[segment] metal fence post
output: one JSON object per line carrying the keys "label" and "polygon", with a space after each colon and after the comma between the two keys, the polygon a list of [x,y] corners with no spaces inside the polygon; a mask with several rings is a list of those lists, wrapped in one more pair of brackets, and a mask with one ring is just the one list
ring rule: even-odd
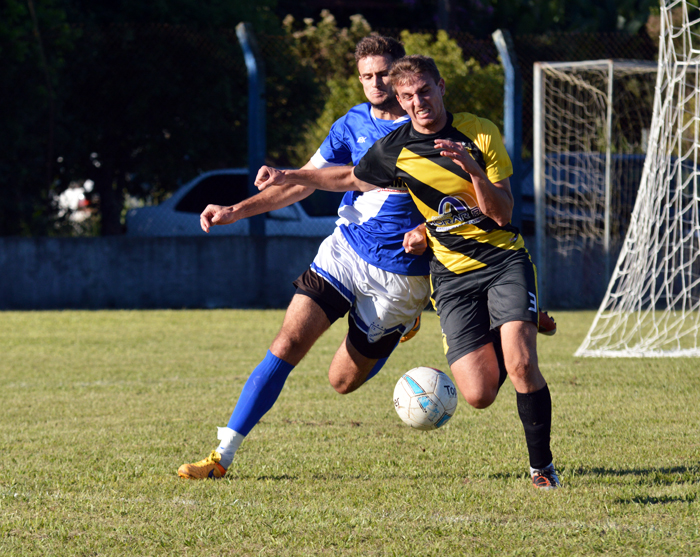
{"label": "metal fence post", "polygon": [[538,272],[538,280],[539,286],[538,290],[540,306],[546,307],[548,295],[546,245],[546,212],[545,205],[546,199],[545,190],[546,186],[545,165],[544,108],[544,87],[542,67],[541,63],[535,62],[533,69],[533,149],[535,212],[536,265]]}
{"label": "metal fence post", "polygon": [[[240,44],[243,50],[248,76],[248,189],[251,196],[259,192],[254,184],[255,177],[260,166],[264,165],[266,153],[265,91],[265,76],[264,65],[251,24],[246,22],[241,22],[236,27],[236,33]],[[257,215],[249,219],[251,236],[265,236],[265,215]]]}
{"label": "metal fence post", "polygon": [[522,80],[512,39],[508,30],[498,29],[491,35],[501,58],[505,73],[504,96],[504,143],[513,165],[513,175],[510,180],[511,190],[515,201],[512,216],[512,223],[519,229],[522,225],[522,190],[521,186],[522,174]]}

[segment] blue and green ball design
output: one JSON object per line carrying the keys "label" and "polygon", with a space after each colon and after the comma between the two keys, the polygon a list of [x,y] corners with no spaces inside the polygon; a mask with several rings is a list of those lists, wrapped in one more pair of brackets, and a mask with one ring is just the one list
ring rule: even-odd
{"label": "blue and green ball design", "polygon": [[394,391],[394,403],[396,411],[404,422],[414,428],[421,430],[432,430],[444,426],[454,414],[457,404],[457,391],[450,377],[441,371],[428,367],[419,367],[406,372],[399,380]]}

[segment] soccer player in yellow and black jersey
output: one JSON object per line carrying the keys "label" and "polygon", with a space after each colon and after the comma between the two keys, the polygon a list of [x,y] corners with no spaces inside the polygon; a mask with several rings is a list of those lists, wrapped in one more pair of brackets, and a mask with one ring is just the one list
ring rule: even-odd
{"label": "soccer player in yellow and black jersey", "polygon": [[414,55],[395,60],[390,71],[390,78],[399,102],[412,121],[376,142],[355,167],[338,167],[316,171],[282,171],[267,167],[260,168],[256,182],[259,188],[294,183],[321,189],[366,191],[377,188],[407,188],[426,220],[427,242],[421,229],[404,242],[407,251],[416,252],[426,243],[432,249],[431,274],[432,300],[440,319],[446,356],[457,385],[466,400],[476,408],[487,408],[495,399],[500,386],[498,362],[494,344],[500,331],[506,370],[516,390],[518,411],[525,431],[532,482],[538,488],[550,489],[560,486],[550,450],[551,398],[547,384],[539,369],[536,346],[538,311],[535,270],[518,229],[510,224],[514,202],[509,183],[512,167],[496,125],[469,113],[449,114],[443,104],[445,84],[432,58]]}

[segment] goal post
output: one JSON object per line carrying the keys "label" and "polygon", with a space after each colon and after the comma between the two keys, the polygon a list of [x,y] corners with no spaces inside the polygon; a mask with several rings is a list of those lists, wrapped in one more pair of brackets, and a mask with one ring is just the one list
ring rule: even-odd
{"label": "goal post", "polygon": [[535,200],[535,241],[541,304],[565,308],[564,300],[551,297],[553,283],[567,280],[560,275],[571,274],[584,258],[596,267],[598,286],[594,300],[600,300],[612,270],[612,264],[622,242],[641,174],[652,111],[657,68],[654,62],[610,59],[573,62],[539,62],[534,64],[533,103],[533,176]]}
{"label": "goal post", "polygon": [[700,356],[698,337],[700,333],[700,193],[698,181],[700,165],[700,19],[690,20],[691,14],[696,12],[683,1],[661,0],[660,16],[661,28],[654,105],[646,159],[636,201],[627,232],[608,288],[587,336],[576,352],[576,356],[633,357]]}

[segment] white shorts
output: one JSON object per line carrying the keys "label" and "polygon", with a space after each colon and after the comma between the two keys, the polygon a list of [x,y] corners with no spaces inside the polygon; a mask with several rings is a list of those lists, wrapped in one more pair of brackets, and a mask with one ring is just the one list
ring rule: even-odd
{"label": "white shorts", "polygon": [[370,264],[361,258],[345,239],[340,229],[336,229],[333,234],[324,240],[310,268],[331,285],[349,303],[350,317],[361,331],[366,334],[369,343],[374,343],[386,336],[398,332],[402,335],[413,327],[416,319],[426,307],[430,300],[429,276],[406,276],[385,271]]}

